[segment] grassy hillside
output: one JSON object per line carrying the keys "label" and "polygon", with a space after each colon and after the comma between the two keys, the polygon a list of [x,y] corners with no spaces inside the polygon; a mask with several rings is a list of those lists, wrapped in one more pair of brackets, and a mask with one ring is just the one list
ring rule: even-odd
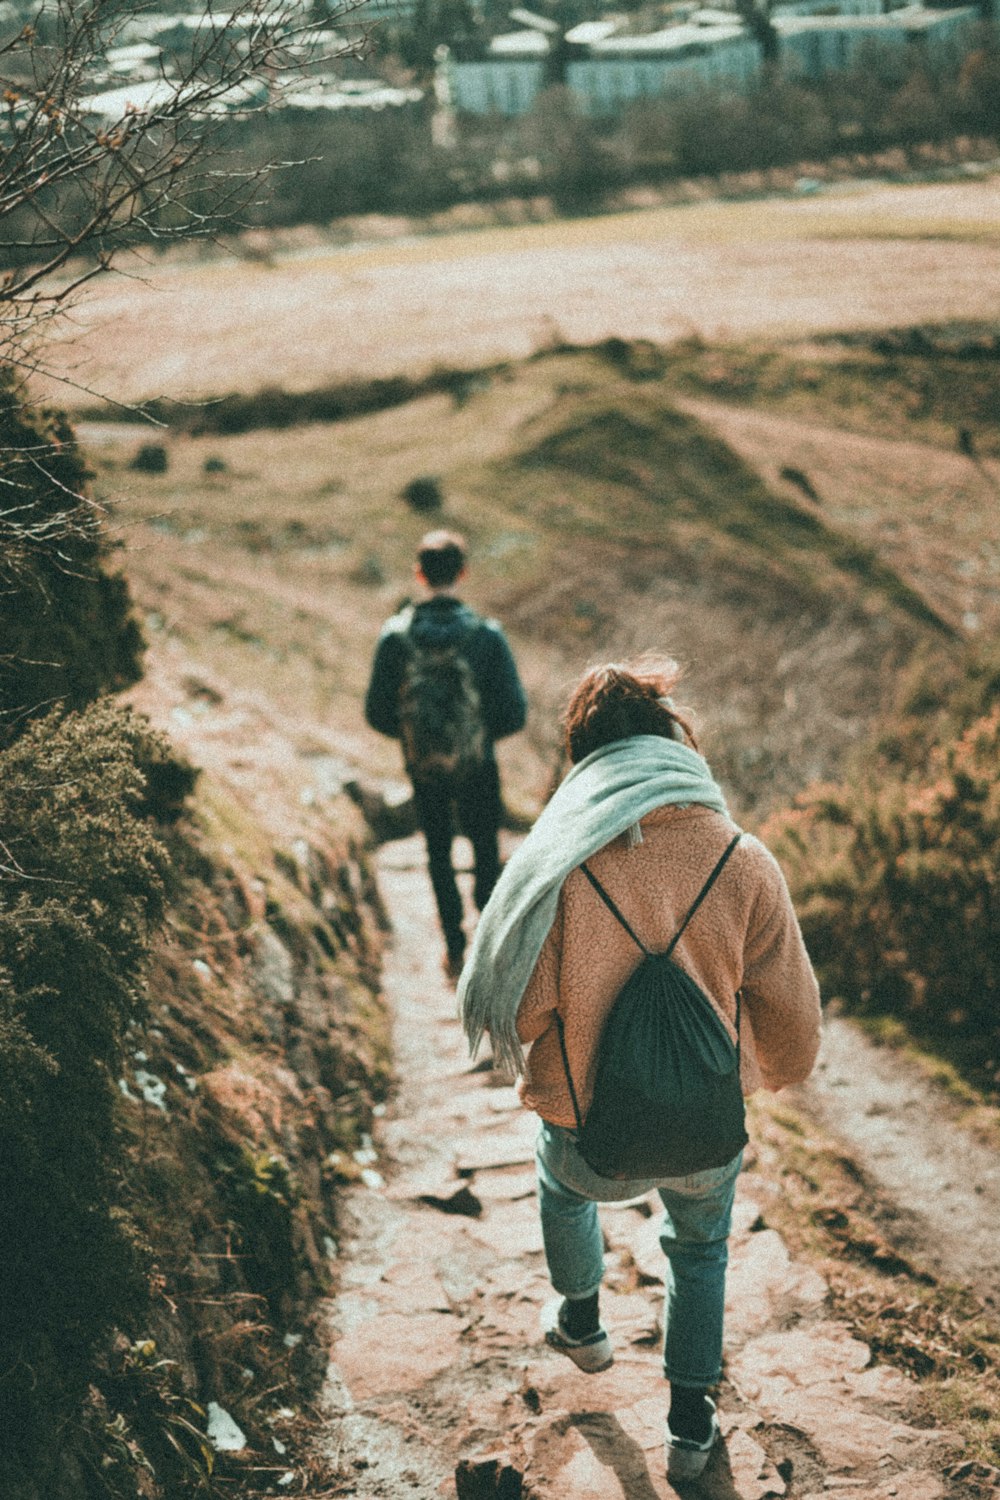
{"label": "grassy hillside", "polygon": [[[784,807],[809,782],[839,777],[915,661],[928,662],[941,689],[964,667],[969,640],[1000,626],[994,511],[998,477],[984,426],[972,434],[973,456],[958,451],[950,424],[967,381],[970,413],[994,374],[988,357],[955,357],[946,400],[904,420],[910,386],[935,358],[837,343],[820,360],[809,346],[659,348],[617,340],[592,349],[556,348],[455,379],[384,390],[354,417],[323,421],[323,402],[277,402],[273,392],[241,404],[241,432],[88,425],[82,435],[127,558],[128,575],[150,644],[147,677],[131,696],[205,770],[195,817],[207,863],[159,958],[172,1012],[141,1045],[143,1069],[167,1080],[178,1131],[148,1111],[131,1116],[142,1225],[192,1277],[178,1288],[190,1305],[203,1296],[224,1235],[238,1235],[250,1277],[236,1281],[222,1262],[226,1296],[246,1296],[257,1323],[240,1332],[209,1320],[201,1334],[208,1380],[265,1451],[273,1414],[260,1393],[295,1379],[258,1324],[287,1328],[323,1281],[325,1233],[335,1227],[336,1183],[365,1159],[363,1131],[386,1079],[385,1020],[375,993],[378,903],[367,882],[361,819],[341,794],[352,778],[398,779],[398,748],[366,729],[360,708],[378,625],[411,589],[415,543],[430,524],[460,527],[473,546],[468,598],[506,623],[532,700],[528,732],[501,747],[509,800],[528,814],[541,804],[558,763],[557,714],[570,684],[588,661],[654,648],[688,664],[687,695],[704,727],[703,742],[740,815],[750,821]],[[156,1187],[198,1196],[192,1231],[156,1216]],[[415,512],[404,493],[417,477],[434,477],[444,498],[440,511]],[[166,451],[162,473],[134,468],[139,448],[154,437]],[[131,1351],[126,1393],[144,1390],[141,1352]],[[190,1102],[170,1072],[178,1062],[200,1080]],[[281,1161],[293,1165],[294,1215]],[[151,1334],[167,1352],[165,1318]],[[894,360],[899,389],[880,378]],[[242,1483],[236,1459],[221,1478]],[[868,361],[868,386],[850,362]]]}
{"label": "grassy hillside", "polygon": [[[809,779],[830,775],[873,718],[899,668],[917,650],[945,651],[964,624],[946,582],[961,583],[960,556],[942,559],[939,596],[927,590],[921,566],[935,541],[932,516],[906,515],[908,547],[892,549],[870,514],[902,516],[926,458],[887,439],[867,439],[883,466],[877,490],[833,511],[778,475],[795,460],[803,429],[790,426],[759,455],[745,434],[724,431],[731,406],[680,409],[695,377],[679,388],[684,353],[616,344],[592,350],[555,350],[355,419],[233,434],[166,434],[167,471],[140,475],[127,469],[143,437],[118,426],[90,450],[129,547],[131,580],[145,611],[154,663],[183,648],[223,700],[241,694],[266,698],[308,755],[332,744],[382,777],[398,775],[396,747],[365,730],[360,705],[379,623],[410,590],[415,542],[429,524],[447,523],[468,533],[474,558],[467,596],[509,626],[533,703],[528,733],[503,748],[512,800],[521,807],[539,805],[558,754],[555,722],[568,685],[590,659],[651,649],[670,651],[689,665],[688,696],[704,722],[709,752],[743,810],[771,808]],[[402,497],[413,477],[436,476],[445,500],[439,513],[417,514]],[[209,724],[227,710],[194,684],[181,696]]]}
{"label": "grassy hillside", "polygon": [[710,347],[694,339],[674,349],[670,367],[680,389],[722,400],[762,406],[802,417],[810,415],[849,429],[893,437],[904,435],[970,456],[1000,456],[1000,430],[996,420],[1000,402],[1000,324],[954,324],[888,329],[874,333],[838,334],[791,342],[743,344],[727,348]]}
{"label": "grassy hillside", "polygon": [[713,202],[719,184],[703,179],[693,190],[704,200],[600,216],[420,233],[418,225],[375,217],[360,227],[360,240],[345,246],[315,230],[286,248],[253,238],[227,259],[216,253],[192,264],[193,250],[125,265],[134,275],[91,284],[78,317],[47,350],[46,368],[118,401],[142,401],[163,393],[177,400],[198,400],[269,384],[303,392],[336,381],[415,375],[442,363],[471,369],[501,358],[522,358],[552,333],[581,344],[612,336],[669,342],[682,337],[766,339],[996,317],[995,287],[1000,269],[996,178],[987,171],[981,179],[929,184],[843,183],[811,196],[793,193],[794,176],[741,201]]}

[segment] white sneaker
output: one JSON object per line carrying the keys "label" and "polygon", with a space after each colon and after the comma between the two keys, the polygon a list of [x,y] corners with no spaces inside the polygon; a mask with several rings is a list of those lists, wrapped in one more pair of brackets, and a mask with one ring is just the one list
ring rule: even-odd
{"label": "white sneaker", "polygon": [[541,1323],[546,1345],[565,1354],[585,1373],[597,1373],[610,1367],[613,1362],[613,1346],[606,1330],[600,1325],[597,1331],[581,1339],[575,1339],[562,1327],[561,1314],[566,1302],[562,1299],[553,1299],[542,1308]]}
{"label": "white sneaker", "polygon": [[706,1397],[706,1403],[710,1409],[711,1425],[708,1437],[701,1442],[675,1436],[671,1431],[668,1420],[665,1427],[667,1478],[681,1482],[695,1479],[701,1475],[707,1465],[711,1450],[720,1435],[720,1429],[715,1405],[711,1398]]}

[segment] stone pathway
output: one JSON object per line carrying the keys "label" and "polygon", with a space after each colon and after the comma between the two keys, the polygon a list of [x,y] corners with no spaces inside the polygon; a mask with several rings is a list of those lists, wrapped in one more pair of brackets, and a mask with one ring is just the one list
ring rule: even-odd
{"label": "stone pathway", "polygon": [[[382,1125],[367,1179],[346,1194],[329,1377],[325,1394],[331,1446],[344,1477],[340,1493],[368,1500],[495,1497],[500,1500],[659,1500],[677,1493],[665,1480],[662,1431],[667,1395],[659,1370],[663,1265],[653,1198],[602,1210],[608,1258],[602,1313],[616,1344],[615,1365],[591,1377],[539,1342],[538,1312],[551,1293],[545,1269],[531,1167],[535,1118],[520,1108],[513,1090],[470,1065],[452,994],[441,979],[439,944],[419,840],[389,844],[380,857],[380,883],[396,930],[384,977],[394,1008],[399,1095]],[[868,1500],[940,1500],[953,1492],[942,1471],[955,1454],[944,1434],[917,1426],[917,1387],[897,1371],[871,1363],[869,1349],[827,1314],[827,1285],[811,1267],[791,1260],[781,1237],[765,1223],[770,1187],[750,1169],[740,1179],[728,1282],[727,1365],[720,1403],[724,1437],[701,1480],[683,1492],[710,1500],[817,1499],[843,1495]]]}

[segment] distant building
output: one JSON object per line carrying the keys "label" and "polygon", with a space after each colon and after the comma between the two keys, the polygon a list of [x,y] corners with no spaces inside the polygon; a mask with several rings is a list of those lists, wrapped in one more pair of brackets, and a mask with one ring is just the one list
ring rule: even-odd
{"label": "distant building", "polygon": [[[152,113],[184,98],[185,90],[179,80],[165,77],[131,81],[83,98],[80,102],[81,113],[99,119],[105,123],[115,123],[131,113],[143,114]],[[251,112],[268,103],[268,86],[260,80],[248,80],[231,86],[202,107],[191,111],[192,115],[213,116]],[[195,85],[189,85],[186,93],[200,92]]]}
{"label": "distant building", "polygon": [[587,113],[611,115],[633,100],[688,93],[707,84],[743,88],[756,76],[759,66],[759,49],[747,29],[730,17],[724,24],[703,25],[688,21],[646,35],[614,35],[592,42],[585,57],[571,59],[567,67],[567,85],[578,94]]}
{"label": "distant building", "polygon": [[389,108],[399,108],[421,103],[425,96],[421,89],[413,87],[393,87],[378,79],[346,79],[330,78],[311,81],[281,94],[279,106],[286,109],[341,111],[367,110],[376,112]]}
{"label": "distant building", "polygon": [[806,15],[776,17],[774,24],[779,37],[782,73],[812,80],[885,53],[899,53],[908,49],[919,49],[937,63],[958,62],[968,49],[979,17],[975,6],[946,9],[927,9],[916,4],[884,14],[862,15]]}
{"label": "distant building", "polygon": [[[760,46],[735,12],[691,6],[683,18],[652,32],[636,34],[626,30],[623,18],[583,23],[565,33],[565,79],[586,113],[611,116],[635,99],[682,95],[708,85],[736,91],[750,87],[760,71]],[[959,61],[971,45],[979,12],[975,6],[933,9],[914,4],[885,13],[879,0],[841,0],[838,14],[829,14],[830,0],[787,0],[773,11],[781,71],[787,76],[813,80],[883,53],[920,49],[932,61],[947,64]],[[447,70],[447,90],[456,113],[515,116],[526,113],[551,76],[548,66],[553,40],[546,29],[530,26],[492,38],[479,59],[457,59],[445,49],[439,66]]]}
{"label": "distant building", "polygon": [[[266,84],[257,80],[235,86],[213,101],[207,112],[214,115],[245,115],[267,106],[271,117],[279,110],[324,111],[377,111],[419,104],[424,98],[423,90],[415,88],[394,88],[377,79],[343,79],[330,77],[309,80],[270,99]],[[131,112],[145,113],[164,106],[175,98],[179,85],[177,80],[155,78],[151,80],[133,80],[87,97],[81,103],[83,113],[113,124]]]}
{"label": "distant building", "polygon": [[414,15],[417,9],[417,0],[365,0],[358,14],[358,21],[366,28],[379,22],[393,24],[409,21]]}
{"label": "distant building", "polygon": [[152,77],[158,73],[162,56],[161,49],[152,42],[136,42],[129,45],[113,47],[106,52],[104,60],[107,71],[110,75],[122,75],[132,79]]}
{"label": "distant building", "polygon": [[529,110],[536,96],[545,86],[547,61],[550,48],[548,37],[540,31],[527,29],[495,36],[490,42],[486,56],[479,60],[456,61],[450,51],[440,64],[448,70],[448,87],[452,106],[456,112],[483,115],[519,116]]}
{"label": "distant building", "polygon": [[770,15],[772,20],[798,16],[821,16],[829,19],[833,10],[841,17],[871,15],[879,15],[885,13],[886,5],[880,0],[837,0],[836,6],[831,5],[830,0],[780,0],[772,8]]}

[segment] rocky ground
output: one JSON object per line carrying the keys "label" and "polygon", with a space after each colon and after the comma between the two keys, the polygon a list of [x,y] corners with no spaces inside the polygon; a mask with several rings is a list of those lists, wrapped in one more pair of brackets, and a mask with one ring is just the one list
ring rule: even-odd
{"label": "rocky ground", "polygon": [[[382,847],[379,884],[395,930],[383,982],[395,1016],[396,1093],[357,1185],[345,1190],[325,1403],[328,1455],[341,1479],[331,1493],[375,1500],[417,1497],[651,1500],[668,1494],[661,1441],[666,1396],[657,1369],[663,1266],[651,1201],[607,1210],[607,1320],[618,1345],[615,1366],[590,1378],[539,1343],[538,1314],[549,1295],[530,1171],[533,1125],[508,1087],[470,1064],[440,960],[421,846],[403,839]],[[513,238],[443,237],[431,246],[396,243],[257,265],[155,268],[152,284],[109,282],[80,312],[77,378],[121,397],[248,390],[268,380],[303,388],[363,369],[369,374],[515,355],[556,339],[879,327],[933,317],[993,317],[998,250],[995,179],[917,198],[893,188],[873,197],[829,195],[801,223],[802,205],[765,203],[543,227]],[[383,414],[376,443],[363,423],[291,433],[174,440],[163,479],[123,477],[131,454],[110,452],[104,482],[129,546],[129,571],[151,639],[150,674],[135,698],[239,804],[265,810],[267,828],[295,827],[361,774],[381,785],[396,754],[364,731],[357,703],[375,626],[401,576],[397,554],[406,523],[393,508],[405,478],[455,470],[458,508],[478,445],[483,406],[451,410],[446,398]],[[844,1316],[837,1266],[800,1259],[794,1217],[763,1146],[742,1177],[732,1245],[726,1379],[721,1393],[724,1439],[695,1493],[708,1497],[859,1495],[866,1500],[977,1500],[997,1478],[970,1473],[955,1436],[932,1424],[918,1384],[874,1355]],[[909,428],[880,438],[702,400],[689,406],[778,489],[805,474],[828,521],[877,548],[958,630],[988,634],[997,620],[993,466],[914,442]],[[885,1197],[888,1226],[914,1261],[989,1293],[1000,1192],[993,1152],[978,1156],[935,1092],[886,1049],[875,1066],[856,1029],[837,1023],[810,1091],[794,1100],[843,1139],[851,1171]],[[831,725],[831,684],[852,641],[775,649],[782,692],[769,729],[784,736],[786,721]],[[546,708],[567,663],[549,653],[550,617],[502,597],[496,609],[515,628],[533,702]],[[758,692],[728,665],[728,680],[702,686],[751,740],[764,740],[751,700]],[[754,622],[720,613],[701,642],[702,663],[751,634]],[[530,744],[510,785],[532,786],[549,741]],[[430,446],[446,423],[466,423],[448,460]],[[661,636],[674,640],[682,606],[665,602]],[[849,693],[840,736],[852,742],[861,730]],[[352,550],[357,511],[373,537],[370,551]],[[825,770],[793,747],[799,782]],[[499,392],[512,424],[519,418],[512,384]],[[221,475],[194,480],[224,453]]]}
{"label": "rocky ground", "polygon": [[979,1137],[959,1108],[948,1110],[942,1091],[919,1065],[892,1049],[872,1047],[853,1024],[836,1016],[826,1017],[821,1061],[803,1094],[804,1104],[864,1162],[865,1172],[891,1205],[891,1239],[904,1253],[908,1253],[940,1279],[969,1286],[994,1310],[1000,1298],[1000,1253],[995,1225],[1000,1221],[1000,1163],[992,1134]]}
{"label": "rocky ground", "polygon": [[[343,1477],[339,1493],[369,1500],[436,1497],[560,1500],[655,1500],[675,1492],[665,1479],[663,1447],[664,1385],[658,1372],[663,1268],[653,1198],[602,1210],[608,1253],[603,1314],[617,1344],[614,1367],[589,1377],[539,1342],[538,1315],[549,1295],[531,1168],[534,1118],[519,1108],[513,1089],[469,1061],[452,994],[441,976],[430,893],[418,839],[385,845],[380,860],[380,882],[395,928],[384,981],[394,1007],[399,1090],[376,1143],[378,1157],[345,1204],[339,1295],[332,1307],[332,1358],[326,1392],[329,1448]],[[831,1312],[827,1283],[814,1267],[795,1260],[767,1218],[775,1187],[755,1169],[752,1152],[738,1192],[729,1276],[726,1372],[720,1399],[723,1437],[702,1479],[687,1491],[715,1500],[856,1495],[868,1500],[940,1500],[960,1492],[954,1477],[959,1454],[952,1434],[928,1425],[916,1382],[882,1363]]]}

